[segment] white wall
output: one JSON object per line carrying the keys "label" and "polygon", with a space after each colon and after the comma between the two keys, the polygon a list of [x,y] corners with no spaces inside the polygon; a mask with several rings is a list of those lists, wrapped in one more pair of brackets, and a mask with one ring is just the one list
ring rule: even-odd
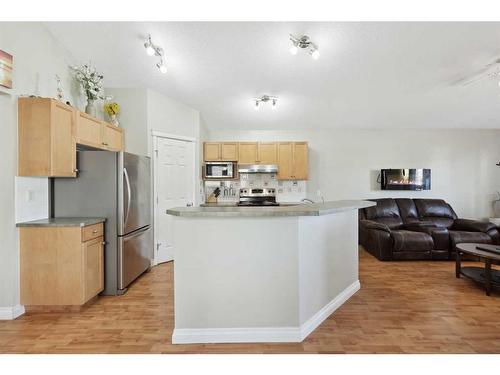
{"label": "white wall", "polygon": [[[310,179],[307,184],[308,198],[317,199],[316,192],[320,188],[326,200],[371,198],[382,197],[429,197],[442,198],[449,202],[460,216],[472,218],[484,218],[492,215],[492,202],[500,188],[500,168],[494,165],[500,160],[500,131],[492,130],[308,130],[296,131],[238,131],[224,130],[210,131],[207,138],[211,140],[263,140],[304,140],[309,142],[310,154]],[[376,181],[380,168],[431,168],[431,191],[414,192],[396,191],[381,191]]]}
{"label": "white wall", "polygon": [[77,104],[81,103],[76,90],[70,78],[71,74],[68,67],[73,62],[71,55],[59,45],[43,25],[39,23],[10,23],[2,22],[0,26],[0,48],[14,56],[13,89],[10,94],[0,93],[0,148],[2,155],[0,162],[1,177],[0,184],[0,307],[10,307],[19,304],[19,263],[18,234],[15,226],[16,218],[15,208],[17,199],[17,206],[24,204],[27,190],[34,190],[33,200],[28,203],[34,209],[31,213],[29,209],[19,211],[19,218],[38,216],[43,210],[47,198],[39,188],[46,187],[46,179],[23,179],[18,181],[18,186],[23,193],[15,195],[15,180],[17,165],[17,96],[22,95],[36,95],[48,97],[56,95],[56,86],[55,73],[61,77],[66,99]]}

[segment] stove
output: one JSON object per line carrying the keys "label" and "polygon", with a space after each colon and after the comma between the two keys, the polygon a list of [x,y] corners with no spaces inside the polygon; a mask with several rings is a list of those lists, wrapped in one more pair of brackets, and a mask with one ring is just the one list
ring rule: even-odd
{"label": "stove", "polygon": [[240,195],[238,206],[279,206],[279,203],[276,202],[276,192],[274,188],[240,188]]}

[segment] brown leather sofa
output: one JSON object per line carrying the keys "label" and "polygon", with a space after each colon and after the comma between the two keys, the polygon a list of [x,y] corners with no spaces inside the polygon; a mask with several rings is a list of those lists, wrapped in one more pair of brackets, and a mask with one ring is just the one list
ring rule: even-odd
{"label": "brown leather sofa", "polygon": [[376,206],[361,209],[359,213],[359,242],[365,249],[380,260],[452,259],[455,257],[455,246],[459,243],[469,242],[500,244],[500,234],[495,225],[491,223],[465,219],[459,219],[450,205],[443,200],[435,199],[384,198],[369,200],[376,202]]}

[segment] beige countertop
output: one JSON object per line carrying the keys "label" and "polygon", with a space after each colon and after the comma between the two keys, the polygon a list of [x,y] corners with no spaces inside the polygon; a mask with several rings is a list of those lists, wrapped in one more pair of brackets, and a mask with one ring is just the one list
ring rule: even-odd
{"label": "beige countertop", "polygon": [[219,204],[201,207],[177,207],[167,210],[166,213],[170,215],[186,217],[270,217],[293,216],[316,216],[332,214],[339,212],[375,206],[376,202],[356,200],[340,200],[336,201],[330,201],[322,203],[304,204],[288,205],[268,207],[241,207],[233,205],[227,205]]}
{"label": "beige countertop", "polygon": [[83,227],[107,221],[105,218],[101,218],[91,217],[93,218],[85,217],[60,217],[58,218],[49,218],[17,223],[16,226],[19,227],[65,227],[76,226]]}

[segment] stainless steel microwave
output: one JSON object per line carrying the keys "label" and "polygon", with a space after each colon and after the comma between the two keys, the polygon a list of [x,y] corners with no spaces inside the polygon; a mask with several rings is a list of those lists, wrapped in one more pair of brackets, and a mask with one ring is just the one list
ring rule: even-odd
{"label": "stainless steel microwave", "polygon": [[236,163],[232,162],[205,162],[203,166],[203,179],[232,179],[236,178]]}

